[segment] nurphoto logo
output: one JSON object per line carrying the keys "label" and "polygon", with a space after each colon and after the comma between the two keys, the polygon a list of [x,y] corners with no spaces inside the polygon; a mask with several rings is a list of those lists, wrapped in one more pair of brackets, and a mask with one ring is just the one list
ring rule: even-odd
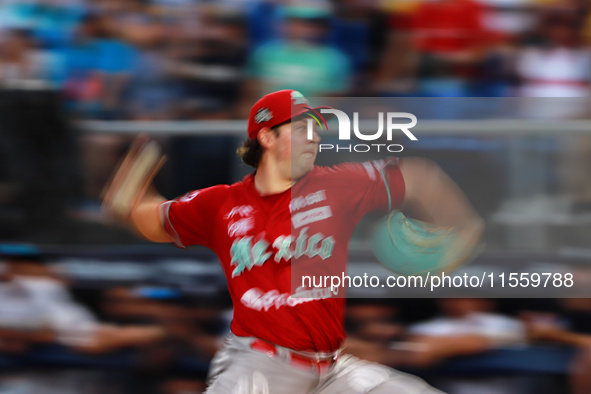
{"label": "nurphoto logo", "polygon": [[[307,128],[307,139],[313,140],[313,119],[319,125],[321,130],[324,131],[324,126],[328,130],[326,122],[321,114],[331,114],[336,117],[338,124],[338,129],[339,141],[351,141],[351,129],[356,138],[363,141],[375,141],[381,138],[384,133],[384,123],[386,123],[385,131],[387,141],[392,141],[394,132],[402,132],[409,140],[414,141],[418,140],[414,134],[409,130],[417,125],[417,119],[415,115],[405,112],[378,112],[378,129],[369,133],[364,133],[360,131],[359,112],[353,112],[353,123],[351,128],[351,121],[349,117],[345,112],[335,109],[329,109],[323,108],[315,116],[309,113],[310,119],[308,119]],[[367,152],[375,150],[379,152],[383,149],[393,153],[397,153],[403,151],[403,146],[399,144],[374,143],[370,144],[331,144],[321,143],[319,146],[319,152],[331,150],[338,152],[340,151],[355,152]],[[402,119],[410,120],[404,123],[395,122],[395,119],[399,121]]]}

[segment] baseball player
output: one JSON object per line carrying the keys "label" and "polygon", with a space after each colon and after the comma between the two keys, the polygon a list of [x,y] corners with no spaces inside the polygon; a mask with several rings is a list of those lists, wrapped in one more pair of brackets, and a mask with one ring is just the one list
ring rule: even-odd
{"label": "baseball player", "polygon": [[152,191],[139,196],[126,217],[145,238],[157,242],[172,242],[183,248],[196,244],[208,247],[216,253],[224,270],[234,307],[231,333],[212,362],[207,393],[427,393],[438,392],[419,379],[384,366],[340,354],[345,335],[343,325],[345,300],[321,291],[312,296],[309,289],[299,288],[292,298],[291,285],[292,259],[306,260],[317,266],[346,262],[349,239],[356,224],[367,212],[410,205],[432,224],[457,228],[467,243],[476,244],[482,229],[481,221],[454,183],[435,164],[421,159],[387,160],[368,163],[347,163],[328,168],[314,165],[320,138],[315,131],[312,139],[307,139],[307,121],[300,117],[313,109],[298,91],[282,90],[264,96],[251,109],[248,121],[248,139],[238,151],[244,162],[256,168],[254,173],[231,185],[219,185],[191,192],[170,202]]}

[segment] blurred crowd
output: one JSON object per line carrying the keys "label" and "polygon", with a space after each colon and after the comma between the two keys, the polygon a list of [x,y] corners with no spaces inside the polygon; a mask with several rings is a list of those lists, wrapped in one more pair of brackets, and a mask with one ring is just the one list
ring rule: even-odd
{"label": "blurred crowd", "polygon": [[[205,307],[184,298],[180,294],[135,283],[117,286],[83,287],[55,265],[47,264],[40,254],[28,253],[24,255],[3,255],[0,261],[0,393],[47,394],[59,393],[86,394],[101,392],[124,393],[141,391],[147,393],[201,393],[207,364],[217,349],[222,336],[228,332],[229,323],[223,301],[210,300]],[[95,373],[88,375],[77,370],[81,365]],[[192,378],[183,380],[184,373]]]}
{"label": "blurred crowd", "polygon": [[283,88],[297,89],[307,96],[478,96],[575,97],[588,96],[590,71],[591,6],[584,0],[308,0],[222,0],[1,0],[0,5],[0,83],[5,87],[40,86],[61,91],[70,109],[81,117],[95,119],[243,119],[253,101],[264,93]]}
{"label": "blurred crowd", "polygon": [[[419,368],[430,378],[435,386],[448,393],[505,393],[587,393],[591,388],[587,372],[591,366],[591,334],[588,327],[577,326],[576,316],[590,312],[588,300],[511,300],[476,298],[457,298],[432,300],[394,300],[353,304],[348,311],[349,330],[348,351],[360,357],[399,368]],[[566,345],[575,350],[574,355],[568,362],[556,354],[530,353],[525,357],[520,357],[519,352],[532,347],[551,346]],[[555,362],[565,368],[558,375],[550,364]],[[536,376],[536,368],[543,365],[544,374]],[[487,362],[474,356],[489,357]],[[504,355],[501,349],[514,351]],[[487,365],[485,369],[478,368]]]}
{"label": "blurred crowd", "polygon": [[[295,89],[310,97],[528,97],[572,97],[584,100],[534,102],[522,112],[534,118],[570,118],[588,115],[587,98],[591,73],[591,3],[582,0],[247,0],[0,0],[0,127],[7,132],[0,134],[0,202],[19,206],[21,214],[0,210],[0,220],[9,220],[18,231],[8,231],[8,236],[52,225],[67,207],[82,206],[83,215],[96,215],[96,201],[129,140],[109,133],[80,133],[67,125],[70,119],[119,120],[211,120],[246,119],[250,106],[263,94],[283,88]],[[584,136],[571,142],[568,137],[558,143],[544,139],[550,148],[517,143],[525,159],[511,167],[512,176],[497,175],[508,180],[515,198],[548,192],[544,182],[558,185],[585,212],[591,205],[591,188],[587,186],[591,140]],[[239,138],[225,133],[207,137],[170,135],[166,181],[158,187],[170,199],[191,190],[238,180],[245,174],[234,154]],[[549,151],[569,170],[550,170],[548,165],[531,160],[532,155]],[[448,119],[463,116],[447,106],[436,104],[431,112]],[[499,104],[477,99],[472,106],[492,108]],[[194,171],[207,165],[210,171]],[[48,196],[39,203],[37,195]]]}
{"label": "blurred crowd", "polygon": [[[24,253],[0,253],[0,394],[38,394],[69,393],[74,394],[142,392],[148,394],[198,394],[205,388],[207,365],[229,331],[230,305],[224,298],[202,298],[159,283],[124,279],[108,284],[84,285],[55,258],[49,261],[39,253],[28,250]],[[449,394],[475,393],[503,394],[512,393],[588,393],[591,388],[588,372],[591,367],[591,304],[588,299],[538,300],[496,300],[480,298],[434,299],[350,300],[346,322],[348,337],[344,352],[418,374]]]}

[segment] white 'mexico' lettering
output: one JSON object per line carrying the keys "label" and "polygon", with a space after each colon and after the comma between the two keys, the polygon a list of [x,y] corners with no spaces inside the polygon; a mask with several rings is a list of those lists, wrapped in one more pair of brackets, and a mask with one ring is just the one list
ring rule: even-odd
{"label": "white 'mexico' lettering", "polygon": [[[231,265],[236,267],[232,273],[232,278],[240,275],[246,270],[250,270],[255,266],[261,266],[275,253],[274,260],[279,263],[282,260],[287,262],[294,258],[300,258],[304,256],[311,258],[318,256],[325,261],[332,256],[336,242],[333,236],[325,237],[321,232],[308,236],[309,227],[303,227],[295,240],[292,235],[287,236],[283,235],[277,237],[271,245],[265,239],[261,239],[253,244],[253,236],[246,236],[235,239],[230,249],[231,261]],[[272,246],[271,250],[267,251],[270,246]]]}

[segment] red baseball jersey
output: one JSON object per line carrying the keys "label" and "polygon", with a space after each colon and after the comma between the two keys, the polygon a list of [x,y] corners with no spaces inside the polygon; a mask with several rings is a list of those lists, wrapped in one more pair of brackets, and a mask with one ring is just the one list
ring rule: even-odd
{"label": "red baseball jersey", "polygon": [[349,163],[328,167],[317,167],[296,182],[291,189],[281,193],[261,196],[254,186],[254,175],[247,176],[243,181],[230,185],[220,185],[191,192],[177,199],[163,203],[161,207],[162,219],[166,229],[178,246],[203,245],[213,250],[219,259],[225,273],[234,307],[231,329],[237,336],[254,336],[290,349],[323,352],[334,351],[340,347],[344,338],[344,298],[334,296],[326,289],[303,288],[296,283],[292,288],[292,263],[297,260],[318,267],[333,267],[325,272],[334,272],[334,267],[344,267],[347,261],[349,240],[356,225],[367,212],[399,206],[404,196],[404,181],[395,159],[360,163]]}

